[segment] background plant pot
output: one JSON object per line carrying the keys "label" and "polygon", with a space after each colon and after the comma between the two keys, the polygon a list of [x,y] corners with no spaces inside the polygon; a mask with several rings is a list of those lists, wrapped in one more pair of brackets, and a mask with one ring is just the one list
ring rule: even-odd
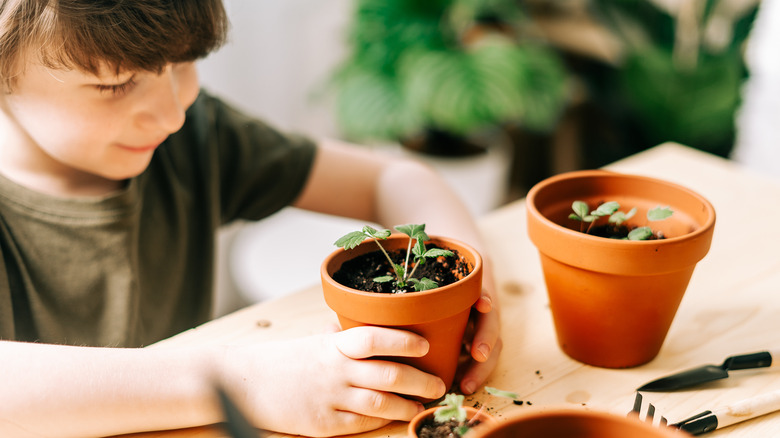
{"label": "background plant pot", "polygon": [[[325,302],[337,313],[342,329],[366,325],[384,326],[412,331],[426,338],[430,344],[430,351],[422,358],[392,358],[392,360],[408,364],[442,378],[449,390],[454,378],[463,337],[471,309],[480,296],[482,284],[482,258],[478,252],[464,243],[451,239],[431,236],[429,243],[458,252],[472,267],[471,273],[455,283],[427,291],[402,294],[385,294],[360,291],[346,287],[333,280],[332,276],[344,262],[357,256],[379,250],[375,243],[368,241],[351,250],[338,249],[325,258],[321,268],[321,276]],[[394,235],[381,243],[388,250],[407,249],[408,237],[404,235]]]}
{"label": "background plant pot", "polygon": [[[429,408],[418,414],[412,419],[408,425],[407,432],[409,438],[417,438],[418,436],[417,431],[425,419],[433,415],[435,411],[442,406],[437,406],[435,407]],[[476,417],[481,423],[476,427],[487,427],[488,425],[492,426],[496,424],[497,420],[483,410],[479,410],[473,407],[464,406],[467,412],[467,418],[470,420]]]}
{"label": "background plant pot", "polygon": [[[533,187],[527,197],[528,234],[539,251],[559,345],[572,358],[591,365],[613,368],[637,366],[650,361],[658,354],[681,301],[696,264],[709,250],[715,223],[715,210],[706,199],[687,188],[657,179],[596,170],[569,172],[546,179]],[[670,206],[676,213],[666,220],[650,223],[654,229],[662,231],[667,238],[662,240],[642,241],[615,240],[579,233],[579,223],[568,218],[574,200],[583,200],[593,208],[604,201],[618,201],[623,212],[637,206],[638,211],[632,222],[644,220],[647,211],[657,206]]]}
{"label": "background plant pot", "polygon": [[690,436],[674,429],[655,427],[634,418],[619,416],[603,412],[572,408],[529,408],[510,416],[503,421],[486,424],[473,429],[469,434],[469,438],[504,438],[527,437],[584,438],[668,438]]}

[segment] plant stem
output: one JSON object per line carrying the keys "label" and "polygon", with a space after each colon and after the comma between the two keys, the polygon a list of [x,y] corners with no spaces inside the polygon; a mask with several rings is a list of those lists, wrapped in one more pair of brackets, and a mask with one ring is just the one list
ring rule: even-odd
{"label": "plant stem", "polygon": [[404,264],[404,276],[403,280],[404,282],[412,275],[410,274],[407,275],[408,271],[408,265],[411,252],[412,244],[412,240],[413,240],[410,235],[407,250],[407,252]]}
{"label": "plant stem", "polygon": [[409,274],[408,276],[405,276],[405,280],[408,278],[412,278],[414,273],[419,265],[420,265],[419,260],[415,265],[412,270]]}
{"label": "plant stem", "polygon": [[467,423],[466,426],[469,427],[473,426],[473,424],[477,419],[481,413],[485,410],[485,406],[483,403],[478,410]]}
{"label": "plant stem", "polygon": [[394,268],[394,264],[391,258],[384,248],[375,237],[371,237],[379,247],[382,252],[390,263],[393,273],[397,277],[398,277],[396,273]]}

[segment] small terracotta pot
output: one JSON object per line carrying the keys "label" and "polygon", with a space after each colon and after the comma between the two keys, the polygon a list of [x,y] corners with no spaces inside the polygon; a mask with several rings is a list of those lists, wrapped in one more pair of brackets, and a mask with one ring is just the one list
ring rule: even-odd
{"label": "small terracotta pot", "polygon": [[680,438],[690,436],[670,427],[656,427],[632,417],[619,416],[612,414],[584,409],[562,408],[545,409],[524,408],[524,410],[506,417],[503,421],[482,425],[469,432],[468,438],[504,438],[527,437],[584,438]]}
{"label": "small terracotta pot", "polygon": [[[464,407],[467,412],[467,418],[470,420],[476,417],[480,422],[480,424],[469,430],[468,436],[472,438],[472,433],[479,428],[485,428],[495,426],[497,421],[494,417],[488,414],[483,410],[479,410],[473,407]],[[414,417],[408,425],[407,432],[409,438],[417,438],[418,436],[417,431],[425,419],[434,415],[434,412],[442,406],[438,406],[436,407],[428,408]]]}
{"label": "small terracotta pot", "polygon": [[[440,247],[456,251],[465,259],[472,268],[470,274],[454,283],[426,291],[401,294],[386,294],[361,291],[346,287],[333,280],[332,276],[344,262],[360,255],[380,250],[373,241],[367,241],[350,250],[337,249],[326,258],[321,267],[321,277],[325,301],[337,314],[343,330],[358,326],[371,325],[403,329],[416,333],[426,338],[430,345],[429,353],[420,358],[406,358],[394,357],[389,359],[411,365],[423,371],[439,376],[445,383],[449,392],[455,375],[463,339],[471,308],[481,295],[482,281],[482,259],[479,253],[470,246],[453,239],[431,236],[431,240],[425,244],[435,244]],[[387,251],[407,248],[408,237],[404,235],[394,235],[381,242]]]}
{"label": "small terracotta pot", "polygon": [[[546,179],[533,187],[527,195],[528,234],[539,251],[559,345],[568,356],[587,364],[611,368],[633,367],[648,362],[658,354],[681,301],[696,264],[709,250],[715,224],[715,210],[706,199],[687,188],[657,179],[596,170],[569,172]],[[660,206],[670,206],[675,213],[670,218],[646,224],[665,233],[666,239],[646,241],[615,240],[586,234],[579,231],[579,222],[567,218],[574,200],[583,200],[592,208],[605,201],[618,201],[623,212],[637,206],[638,212],[629,222],[644,225],[647,210]]]}

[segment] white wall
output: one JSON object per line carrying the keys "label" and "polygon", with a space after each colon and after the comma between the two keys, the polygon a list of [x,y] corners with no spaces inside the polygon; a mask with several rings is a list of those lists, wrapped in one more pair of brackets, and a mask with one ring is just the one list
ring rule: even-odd
{"label": "white wall", "polygon": [[763,0],[750,39],[746,55],[751,74],[743,90],[743,103],[737,118],[737,137],[732,158],[762,173],[780,179],[780,55],[777,50],[780,46],[780,2],[776,0]]}
{"label": "white wall", "polygon": [[[281,129],[313,136],[338,136],[327,100],[314,100],[313,96],[345,54],[342,39],[351,9],[351,0],[224,0],[231,25],[228,41],[221,49],[197,64],[202,86],[242,109],[267,121]],[[318,281],[318,265],[331,246],[320,242],[311,246],[310,257],[303,257],[302,266],[310,275],[288,275],[280,268],[289,265],[289,255],[279,253],[276,260],[259,260],[258,246],[281,246],[284,242],[273,239],[288,232],[284,227],[295,227],[317,221],[321,230],[330,230],[327,239],[337,234],[333,227],[348,227],[341,220],[332,224],[326,219],[287,209],[278,215],[257,223],[234,225],[222,231],[218,238],[215,316],[221,315],[251,302],[274,297]]]}
{"label": "white wall", "polygon": [[335,127],[326,101],[313,102],[312,95],[346,53],[342,41],[351,8],[351,0],[224,0],[231,24],[229,39],[226,45],[200,62],[198,66],[203,86],[248,111],[286,130],[294,130],[313,135],[335,135]]}

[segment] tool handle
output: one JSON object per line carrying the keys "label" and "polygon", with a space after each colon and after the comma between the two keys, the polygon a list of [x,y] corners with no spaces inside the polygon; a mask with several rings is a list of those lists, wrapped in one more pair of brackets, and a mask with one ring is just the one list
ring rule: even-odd
{"label": "tool handle", "polygon": [[722,366],[723,369],[731,371],[736,370],[771,367],[780,367],[780,350],[775,351],[765,351],[754,353],[732,356],[726,358]]}
{"label": "tool handle", "polygon": [[712,412],[717,418],[717,427],[718,429],[740,422],[780,410],[780,390],[746,399],[725,407],[719,408]]}

